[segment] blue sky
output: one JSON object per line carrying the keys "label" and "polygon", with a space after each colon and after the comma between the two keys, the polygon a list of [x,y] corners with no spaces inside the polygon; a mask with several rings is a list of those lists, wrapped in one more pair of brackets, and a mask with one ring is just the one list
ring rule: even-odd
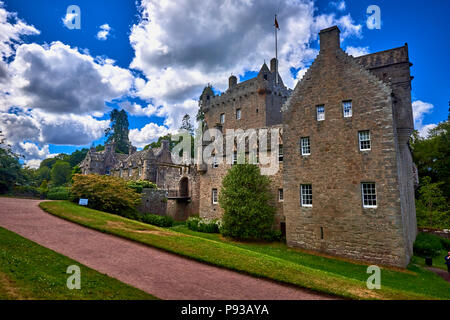
{"label": "blue sky", "polygon": [[[10,15],[3,23],[8,26],[9,33],[0,38],[1,67],[7,71],[11,80],[0,84],[0,126],[9,141],[23,154],[30,165],[37,165],[44,157],[61,152],[69,153],[79,148],[103,142],[102,131],[107,124],[108,112],[113,108],[125,107],[129,115],[132,142],[140,148],[162,135],[179,127],[181,116],[187,113],[194,116],[197,111],[196,100],[205,84],[210,83],[219,91],[225,89],[228,76],[232,73],[240,76],[241,81],[253,76],[265,60],[269,61],[273,56],[273,13],[278,12],[279,17],[280,71],[286,84],[292,88],[311,63],[318,50],[317,31],[335,24],[341,28],[342,48],[353,54],[371,53],[408,44],[413,77],[412,89],[417,129],[424,130],[447,118],[448,113],[450,74],[450,37],[446,31],[450,30],[450,2],[446,1],[311,1],[307,0],[294,2],[261,0],[250,4],[238,1],[218,6],[215,0],[195,1],[126,1],[4,0],[2,10]],[[69,5],[79,5],[81,12],[81,29],[68,29],[62,21]],[[378,5],[381,13],[381,29],[367,29],[367,6]],[[103,40],[97,37],[100,27],[106,24],[109,30]],[[31,89],[24,89],[23,83],[30,83]]]}

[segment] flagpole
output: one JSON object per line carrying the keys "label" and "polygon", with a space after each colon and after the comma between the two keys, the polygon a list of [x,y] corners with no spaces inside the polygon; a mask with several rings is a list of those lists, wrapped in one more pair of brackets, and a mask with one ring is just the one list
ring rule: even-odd
{"label": "flagpole", "polygon": [[[275,26],[275,56],[276,62],[275,66],[276,80],[276,84],[278,84],[278,58],[277,41],[277,28],[278,30],[276,23]],[[277,21],[277,16],[275,13],[275,21]]]}

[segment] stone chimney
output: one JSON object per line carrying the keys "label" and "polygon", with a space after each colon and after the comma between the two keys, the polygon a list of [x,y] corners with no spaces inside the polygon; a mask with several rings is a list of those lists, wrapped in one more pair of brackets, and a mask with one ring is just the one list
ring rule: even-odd
{"label": "stone chimney", "polygon": [[276,71],[277,67],[277,60],[278,59],[274,58],[272,60],[271,58],[270,65],[270,70],[272,73]]}
{"label": "stone chimney", "polygon": [[320,38],[320,51],[332,51],[337,49],[340,48],[340,31],[338,27],[334,26],[329,28],[321,30],[319,34]]}
{"label": "stone chimney", "polygon": [[233,75],[232,74],[229,78],[229,89],[230,89],[235,86],[237,85],[237,77]]}

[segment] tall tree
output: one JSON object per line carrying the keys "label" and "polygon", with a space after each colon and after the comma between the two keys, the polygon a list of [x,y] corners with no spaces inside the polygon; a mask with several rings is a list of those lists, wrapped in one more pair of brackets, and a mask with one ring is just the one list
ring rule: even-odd
{"label": "tall tree", "polygon": [[70,180],[72,169],[69,163],[64,161],[59,160],[54,164],[52,169],[51,172],[51,181],[53,185],[58,186],[64,185],[66,183]]}
{"label": "tall tree", "polygon": [[191,135],[195,134],[194,133],[194,128],[191,122],[190,117],[188,114],[185,114],[183,117],[181,126],[180,127],[181,130],[186,130]]}
{"label": "tall tree", "polygon": [[0,194],[5,193],[11,191],[13,186],[21,177],[21,165],[19,161],[19,156],[11,151],[11,147],[5,143],[5,137],[0,130]]}
{"label": "tall tree", "polygon": [[127,154],[129,151],[129,144],[130,146],[129,137],[129,123],[127,115],[124,109],[119,111],[115,109],[110,113],[110,127],[105,130],[105,134],[108,143],[114,142],[116,147],[116,152],[121,153]]}

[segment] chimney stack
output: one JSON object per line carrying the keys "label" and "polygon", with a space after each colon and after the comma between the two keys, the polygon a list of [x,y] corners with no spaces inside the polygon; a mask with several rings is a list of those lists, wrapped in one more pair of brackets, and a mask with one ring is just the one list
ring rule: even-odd
{"label": "chimney stack", "polygon": [[272,60],[271,58],[270,65],[270,70],[272,73],[276,71],[277,69],[277,60],[278,59],[274,58]]}
{"label": "chimney stack", "polygon": [[230,89],[235,86],[237,85],[237,77],[233,75],[232,74],[229,78],[229,89]]}
{"label": "chimney stack", "polygon": [[324,51],[335,50],[340,47],[340,31],[338,27],[334,26],[329,28],[321,30],[319,33],[320,39],[320,51]]}

